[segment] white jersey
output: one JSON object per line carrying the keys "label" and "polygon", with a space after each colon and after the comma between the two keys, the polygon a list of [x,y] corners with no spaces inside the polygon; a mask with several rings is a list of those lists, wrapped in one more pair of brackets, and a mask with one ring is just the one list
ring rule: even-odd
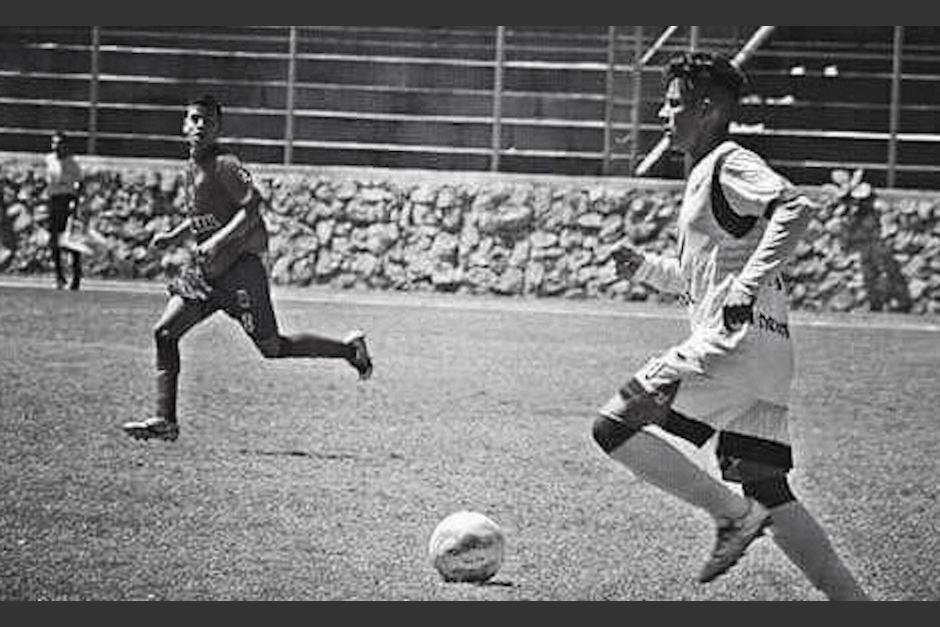
{"label": "white jersey", "polygon": [[[785,403],[793,371],[793,357],[788,324],[788,297],[782,274],[783,267],[807,221],[804,202],[794,202],[800,195],[790,182],[770,168],[762,158],[732,141],[725,141],[697,163],[689,175],[677,221],[678,246],[674,256],[647,255],[634,278],[663,291],[679,294],[687,305],[692,334],[687,347],[699,357],[691,369],[700,372],[707,371],[712,363],[726,375],[733,371],[742,386],[771,401]],[[754,322],[742,333],[726,332],[723,327],[722,308],[731,287],[754,296]]]}
{"label": "white jersey", "polygon": [[61,158],[55,153],[48,153],[45,158],[48,196],[61,195],[76,195],[76,184],[82,182],[82,174],[80,166],[72,155],[67,155]]}

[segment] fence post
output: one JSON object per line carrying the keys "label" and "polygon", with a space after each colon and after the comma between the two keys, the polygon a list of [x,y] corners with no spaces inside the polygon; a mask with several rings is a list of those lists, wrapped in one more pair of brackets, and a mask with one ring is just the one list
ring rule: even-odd
{"label": "fence post", "polygon": [[[689,39],[689,52],[695,52],[699,49],[700,31],[700,26],[690,26]],[[686,155],[684,159],[684,165],[685,175],[687,178],[691,171],[693,164],[691,156]]]}
{"label": "fence post", "polygon": [[612,124],[615,88],[616,39],[616,26],[608,26],[606,86],[604,122],[602,174],[606,175],[610,174],[612,145]]}
{"label": "fence post", "polygon": [[642,26],[634,26],[634,50],[632,68],[632,97],[629,172],[633,173],[636,168],[639,149],[640,126],[642,122],[642,67],[644,30]]}
{"label": "fence post", "polygon": [[888,159],[886,187],[891,188],[895,187],[896,180],[898,132],[900,112],[901,61],[904,35],[904,26],[894,26],[893,60],[889,131]]}
{"label": "fence post", "polygon": [[291,165],[293,158],[294,122],[294,97],[296,73],[297,35],[297,26],[289,26],[289,50],[286,89],[285,116],[285,131],[284,164]]}
{"label": "fence post", "polygon": [[86,152],[90,155],[96,154],[97,126],[97,114],[99,94],[99,82],[100,26],[91,26],[91,35],[90,70],[88,126],[87,147]]}
{"label": "fence post", "polygon": [[496,39],[492,115],[492,135],[491,146],[492,150],[491,171],[498,172],[500,164],[501,142],[501,123],[503,80],[504,64],[505,26],[497,26]]}

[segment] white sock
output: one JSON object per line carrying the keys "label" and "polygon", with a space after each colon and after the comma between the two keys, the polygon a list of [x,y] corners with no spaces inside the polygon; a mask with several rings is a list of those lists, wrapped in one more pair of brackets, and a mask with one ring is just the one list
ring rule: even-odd
{"label": "white sock", "polygon": [[707,511],[716,520],[740,517],[748,511],[747,499],[733,491],[696,464],[669,443],[651,433],[640,431],[611,453],[612,458],[625,466],[640,478],[688,503]]}
{"label": "white sock", "polygon": [[832,601],[859,601],[870,600],[841,559],[836,553],[823,529],[799,501],[792,501],[771,510],[772,524],[771,528],[773,540],[805,575],[811,583]]}

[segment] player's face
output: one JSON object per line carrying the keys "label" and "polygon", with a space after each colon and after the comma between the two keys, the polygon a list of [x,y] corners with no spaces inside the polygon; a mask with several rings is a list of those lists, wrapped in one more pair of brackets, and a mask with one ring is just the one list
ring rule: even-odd
{"label": "player's face", "polygon": [[665,132],[669,134],[672,147],[679,150],[687,151],[694,146],[700,130],[700,117],[696,113],[696,107],[690,100],[690,96],[684,88],[681,80],[674,79],[669,82],[665,93],[663,105],[658,114],[663,122]]}
{"label": "player's face", "polygon": [[66,151],[66,147],[64,142],[61,137],[56,135],[51,138],[51,150],[55,153],[60,156],[64,155]]}
{"label": "player's face", "polygon": [[220,121],[214,111],[200,105],[187,106],[182,127],[182,132],[188,143],[194,148],[200,148],[210,145],[215,142],[219,134]]}

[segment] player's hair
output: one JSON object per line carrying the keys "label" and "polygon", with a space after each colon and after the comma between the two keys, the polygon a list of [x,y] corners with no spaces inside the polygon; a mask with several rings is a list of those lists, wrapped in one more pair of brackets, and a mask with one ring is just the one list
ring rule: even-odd
{"label": "player's hair", "polygon": [[63,143],[67,141],[68,139],[67,135],[63,131],[59,130],[54,130],[52,134],[51,133],[51,138],[57,138]]}
{"label": "player's hair", "polygon": [[677,54],[667,64],[664,73],[664,83],[667,84],[674,79],[679,79],[695,98],[707,96],[735,104],[740,98],[747,85],[746,75],[721,54],[697,51]]}
{"label": "player's hair", "polygon": [[209,94],[204,94],[197,97],[192,98],[186,103],[188,107],[195,106],[199,106],[207,109],[213,112],[218,120],[222,120],[222,106],[215,97]]}

